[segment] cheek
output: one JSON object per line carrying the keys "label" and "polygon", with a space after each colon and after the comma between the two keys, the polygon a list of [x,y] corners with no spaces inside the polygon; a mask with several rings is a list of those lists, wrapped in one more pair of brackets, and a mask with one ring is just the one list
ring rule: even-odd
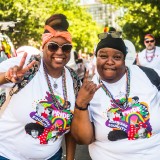
{"label": "cheek", "polygon": [[70,60],[71,56],[69,53],[67,56],[66,54],[66,61],[68,62]]}
{"label": "cheek", "polygon": [[45,49],[43,51],[43,57],[45,58],[50,57],[52,53],[48,51]]}

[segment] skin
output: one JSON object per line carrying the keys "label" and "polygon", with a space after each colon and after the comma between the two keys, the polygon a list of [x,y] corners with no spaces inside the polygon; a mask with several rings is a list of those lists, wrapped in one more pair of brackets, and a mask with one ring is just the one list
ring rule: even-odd
{"label": "skin", "polygon": [[[43,49],[43,60],[46,66],[47,71],[49,75],[55,78],[59,78],[62,74],[62,71],[67,62],[69,61],[70,57],[70,53],[63,53],[61,48],[60,48],[55,52],[50,52],[47,48],[47,43],[46,43]],[[32,61],[28,66],[24,67],[25,61],[26,61],[27,53],[24,53],[24,54],[19,65],[14,66],[4,73],[0,73],[0,84],[4,84],[9,82],[7,80],[6,82],[5,76],[13,83],[15,83],[21,81],[26,72],[31,68],[32,68],[36,61]],[[75,152],[76,144],[70,133],[70,132],[65,135],[66,139],[66,160],[74,160],[74,156]],[[67,44],[69,43],[65,38],[61,37],[54,37],[50,39],[49,42],[55,42],[60,45]]]}
{"label": "skin", "polygon": [[97,56],[97,70],[102,80],[103,80],[109,83],[113,83],[116,82],[122,78],[122,77],[125,73],[125,63],[124,59],[125,59],[124,55],[120,51],[110,48],[103,48],[99,50]]}
{"label": "skin", "polygon": [[[70,58],[70,53],[63,53],[61,48],[60,48],[55,52],[50,52],[47,48],[47,43],[46,43],[43,50],[43,59],[47,69],[49,75],[55,78],[59,78],[61,76],[63,68],[68,62]],[[60,45],[60,46],[64,44],[68,44],[69,42],[62,37],[55,37],[51,38],[48,42],[55,42]]]}
{"label": "skin", "polygon": [[[144,41],[144,45],[145,45],[147,50],[151,50],[155,48],[155,41],[152,37],[151,39],[146,39],[148,40]],[[147,42],[145,41],[152,41],[150,40],[154,40],[154,42],[145,43]]]}
{"label": "skin", "polygon": [[[144,41],[144,45],[145,45],[147,50],[152,50],[156,47],[155,46],[156,41],[152,38],[145,40]],[[138,53],[136,57],[136,61],[137,63],[135,64],[140,65],[141,65],[138,58]],[[145,41],[152,41],[150,40],[154,40],[154,42],[145,43],[147,42]]]}
{"label": "skin", "polygon": [[[45,44],[43,51],[43,59],[47,69],[48,74],[54,78],[59,78],[62,74],[62,72],[63,68],[68,61],[69,61],[70,57],[70,53],[63,53],[61,48],[60,48],[55,52],[50,52],[47,48],[47,44]],[[6,81],[5,76],[7,76],[7,77],[11,82],[16,83],[22,80],[23,77],[28,70],[31,69],[36,62],[37,61],[32,61],[30,64],[25,67],[24,66],[27,57],[27,53],[24,53],[24,54],[19,65],[14,66],[10,68],[9,69],[8,71],[4,73],[0,73],[0,84],[8,83],[8,81]],[[49,42],[55,42],[59,44],[60,45],[64,45],[62,44],[70,43],[62,37],[54,37],[50,39]]]}
{"label": "skin", "polygon": [[27,56],[27,52],[26,54],[25,52],[21,60],[19,65],[14,66],[10,68],[9,69],[8,71],[4,73],[0,73],[0,85],[7,83],[8,83],[8,82],[5,77],[7,77],[10,82],[15,83],[16,83],[22,80],[23,77],[28,70],[31,69],[36,62],[37,61],[33,61],[25,67],[24,66]]}
{"label": "skin", "polygon": [[[120,80],[125,73],[126,68],[125,65],[125,59],[124,55],[120,51],[110,48],[103,48],[98,51],[97,56],[97,70],[99,74],[101,79],[109,83],[114,83]],[[94,124],[90,121],[89,114],[88,110],[82,111],[75,108],[74,115],[72,122],[71,128],[71,132],[78,144],[90,144],[95,140],[94,129]],[[76,102],[79,107],[86,108],[88,103],[91,101],[95,93],[102,85],[102,84],[96,85],[98,84],[95,84],[91,81],[89,79],[88,70],[85,75],[84,80],[77,97]]]}

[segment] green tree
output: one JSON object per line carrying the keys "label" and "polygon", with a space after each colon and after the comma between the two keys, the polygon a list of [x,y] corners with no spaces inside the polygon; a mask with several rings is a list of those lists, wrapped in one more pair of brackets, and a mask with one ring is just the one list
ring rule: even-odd
{"label": "green tree", "polygon": [[160,45],[160,21],[159,17],[160,13],[160,4],[159,6],[160,1],[158,0],[103,0],[104,3],[108,3],[114,5],[115,7],[115,9],[123,8],[124,12],[124,16],[122,17],[118,17],[117,22],[121,27],[123,31],[123,38],[130,40],[135,44],[137,52],[143,49],[144,47],[144,42],[143,44],[145,34],[149,33],[153,34],[156,38],[157,45]]}
{"label": "green tree", "polygon": [[66,15],[69,21],[70,25],[69,31],[70,31],[73,37],[73,45],[77,51],[80,49],[84,50],[85,46],[86,47],[88,48],[88,52],[92,52],[95,44],[98,42],[97,33],[99,33],[100,29],[97,25],[92,19],[91,15],[88,14],[85,9],[77,5],[79,1],[71,0],[19,0],[13,1],[15,0],[2,0],[4,1],[0,1],[1,10],[0,11],[0,21],[19,21],[16,25],[15,31],[16,30],[20,31],[18,32],[12,32],[14,33],[7,32],[7,33],[11,39],[13,41],[16,48],[23,45],[33,45],[39,47],[41,46],[41,37],[43,33],[44,29],[44,23],[47,17],[48,17],[52,14],[57,13],[62,13]]}

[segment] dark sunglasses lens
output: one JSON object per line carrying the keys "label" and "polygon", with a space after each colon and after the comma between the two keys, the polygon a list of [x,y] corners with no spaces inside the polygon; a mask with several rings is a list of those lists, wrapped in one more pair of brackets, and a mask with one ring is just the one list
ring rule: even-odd
{"label": "dark sunglasses lens", "polygon": [[54,52],[58,50],[59,46],[57,44],[53,43],[49,43],[48,45],[48,49],[50,52]]}
{"label": "dark sunglasses lens", "polygon": [[65,52],[70,52],[72,48],[72,45],[67,44],[62,46],[62,51]]}
{"label": "dark sunglasses lens", "polygon": [[149,41],[144,41],[147,43],[151,42],[152,44],[154,41],[155,40],[151,40]]}

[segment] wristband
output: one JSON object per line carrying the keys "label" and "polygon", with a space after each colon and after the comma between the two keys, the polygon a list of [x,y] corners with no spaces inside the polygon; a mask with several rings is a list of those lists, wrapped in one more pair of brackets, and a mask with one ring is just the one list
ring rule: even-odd
{"label": "wristband", "polygon": [[78,103],[75,103],[75,108],[82,111],[88,110],[88,107],[89,103],[86,108],[80,107],[76,104]]}

